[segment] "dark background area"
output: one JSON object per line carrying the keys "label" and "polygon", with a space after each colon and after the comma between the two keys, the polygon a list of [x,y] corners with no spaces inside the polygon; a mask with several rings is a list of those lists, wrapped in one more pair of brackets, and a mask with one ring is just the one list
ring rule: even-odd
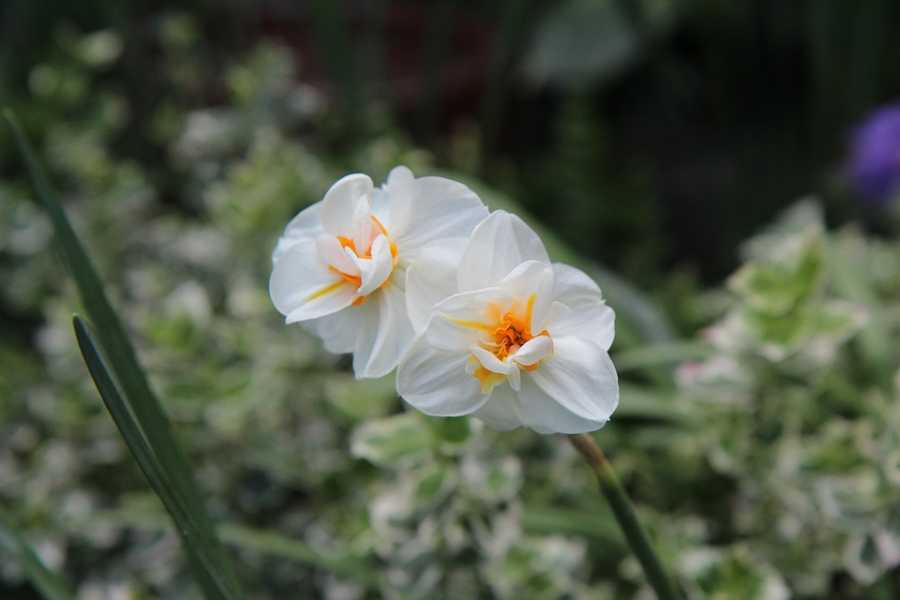
{"label": "dark background area", "polygon": [[[83,31],[113,27],[126,42],[122,58],[106,76],[116,78],[128,96],[130,125],[116,142],[117,151],[151,165],[161,150],[143,126],[168,92],[153,31],[156,17],[170,8],[188,12],[198,21],[205,61],[212,67],[194,87],[198,106],[223,98],[221,74],[215,70],[265,38],[280,40],[294,51],[304,81],[323,86],[341,116],[324,125],[323,141],[337,150],[388,128],[398,128],[448,166],[466,160],[485,180],[510,192],[578,249],[647,284],[662,270],[689,269],[708,281],[718,280],[735,265],[738,242],[800,195],[822,195],[834,223],[865,214],[846,194],[840,176],[851,126],[873,107],[891,100],[900,92],[900,40],[892,33],[900,23],[900,6],[890,0],[720,3],[712,1],[656,2],[361,2],[37,2],[9,0],[1,7],[4,91],[13,104],[25,101],[29,69],[54,51],[54,34],[60,27],[75,25]],[[475,131],[478,156],[454,156],[453,138],[461,131]],[[177,187],[178,178],[159,173],[165,188]],[[183,203],[173,191],[173,208]]]}

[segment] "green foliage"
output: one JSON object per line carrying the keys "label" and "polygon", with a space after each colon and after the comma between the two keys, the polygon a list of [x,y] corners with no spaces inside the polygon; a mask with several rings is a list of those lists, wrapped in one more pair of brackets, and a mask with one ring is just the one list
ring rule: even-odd
{"label": "green foliage", "polygon": [[[895,260],[884,263],[892,275],[857,262],[863,254],[879,254],[886,242],[864,239],[853,229],[827,234],[816,205],[808,200],[794,207],[774,226],[746,244],[749,261],[728,281],[734,297],[724,316],[704,333],[716,352],[704,361],[682,366],[680,378],[685,399],[701,407],[696,416],[701,450],[714,470],[732,480],[736,486],[730,501],[738,508],[727,526],[734,536],[746,540],[728,556],[717,552],[715,567],[696,581],[704,591],[721,590],[722,598],[755,587],[760,598],[768,586],[776,597],[788,597],[789,592],[818,597],[827,595],[834,571],[845,570],[861,586],[872,584],[900,562],[895,524],[898,489],[888,478],[891,468],[888,449],[896,437],[898,385],[894,352],[871,362],[858,360],[871,348],[897,344],[900,323],[884,321],[884,311],[900,302],[894,286],[883,287],[883,279],[900,276]],[[871,315],[881,315],[876,326]]]}
{"label": "green foliage", "polygon": [[381,466],[415,464],[428,455],[433,439],[431,433],[418,416],[412,413],[404,414],[371,421],[360,427],[354,434],[351,447],[354,454]]}

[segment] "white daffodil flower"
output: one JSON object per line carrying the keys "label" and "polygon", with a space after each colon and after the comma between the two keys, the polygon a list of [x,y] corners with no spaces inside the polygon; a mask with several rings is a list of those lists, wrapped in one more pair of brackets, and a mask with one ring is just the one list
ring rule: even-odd
{"label": "white daffodil flower", "polygon": [[614,312],[603,301],[599,287],[581,270],[551,261],[540,239],[519,217],[498,210],[478,225],[460,256],[447,251],[428,263],[427,269],[412,265],[407,276],[407,304],[418,335],[400,362],[397,377],[398,393],[413,406],[431,416],[475,415],[497,430],[509,430],[524,425],[540,433],[581,433],[602,428],[618,405],[618,378],[608,353],[614,337]]}
{"label": "white daffodil flower", "polygon": [[353,368],[357,377],[380,377],[391,371],[414,336],[405,301],[405,280],[408,267],[433,255],[440,257],[444,248],[462,247],[474,228],[488,213],[479,198],[465,185],[440,177],[415,178],[409,168],[397,167],[390,172],[387,182],[380,188],[375,188],[370,178],[362,174],[348,175],[334,184],[322,200],[299,213],[288,225],[273,253],[273,268],[269,288],[274,305],[286,318],[287,323],[303,322],[324,341],[326,349],[335,353],[353,352]]}

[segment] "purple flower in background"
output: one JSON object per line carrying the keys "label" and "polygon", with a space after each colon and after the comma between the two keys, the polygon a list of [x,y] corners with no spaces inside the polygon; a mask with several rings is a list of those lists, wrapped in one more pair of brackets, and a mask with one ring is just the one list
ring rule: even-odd
{"label": "purple flower in background", "polygon": [[879,109],[871,114],[855,132],[853,137],[849,169],[849,174],[854,189],[862,196],[871,202],[882,204],[890,200],[900,189],[900,103]]}

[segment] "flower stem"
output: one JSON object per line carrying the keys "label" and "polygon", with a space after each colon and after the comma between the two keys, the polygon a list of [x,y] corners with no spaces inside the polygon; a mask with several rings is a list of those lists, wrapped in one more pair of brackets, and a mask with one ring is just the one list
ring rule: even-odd
{"label": "flower stem", "polygon": [[575,434],[567,436],[569,440],[584,458],[596,475],[602,493],[608,501],[628,543],[638,559],[650,584],[660,600],[680,600],[682,596],[664,569],[636,515],[633,505],[621,485],[611,465],[590,434]]}

